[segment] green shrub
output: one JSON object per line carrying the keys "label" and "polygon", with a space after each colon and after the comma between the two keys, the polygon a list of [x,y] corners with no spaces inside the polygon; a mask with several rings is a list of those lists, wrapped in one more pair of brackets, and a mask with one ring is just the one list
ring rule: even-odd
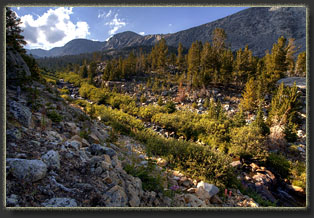
{"label": "green shrub", "polygon": [[60,96],[62,97],[62,98],[70,102],[74,101],[72,100],[74,99],[70,96],[66,94],[64,94]]}
{"label": "green shrub", "polygon": [[66,94],[68,94],[66,95],[70,94],[69,90],[66,88],[61,88],[63,89],[59,89],[60,94],[64,94],[62,95]]}
{"label": "green shrub", "polygon": [[251,157],[257,159],[264,159],[266,156],[266,150],[265,137],[262,135],[261,130],[257,127],[253,125],[249,125],[247,126],[240,127],[234,128],[232,129],[230,135],[230,144],[229,153],[243,158],[246,157]]}
{"label": "green shrub", "polygon": [[152,104],[142,107],[139,108],[138,115],[142,118],[147,121],[151,121],[151,119],[155,114],[160,113],[165,113],[166,111],[166,109],[165,108],[158,105],[153,105]]}
{"label": "green shrub", "polygon": [[167,113],[173,113],[177,110],[176,109],[175,105],[173,101],[168,101],[165,106]]}
{"label": "green shrub", "polygon": [[142,182],[142,187],[144,191],[152,191],[159,192],[163,190],[162,184],[162,180],[160,174],[158,175],[153,175],[152,173],[156,165],[153,164],[149,161],[147,166],[146,167],[142,166],[126,165],[124,168],[125,171],[132,176],[140,178]]}
{"label": "green shrub", "polygon": [[50,120],[51,119],[52,122],[57,122],[55,123],[60,122],[61,122],[63,118],[62,115],[59,114],[54,110],[50,111],[47,112],[47,116]]}
{"label": "green shrub", "polygon": [[289,174],[290,164],[289,162],[283,155],[279,154],[271,153],[267,158],[266,163],[267,167],[269,167],[272,171],[273,172],[282,177],[280,178],[287,178]]}
{"label": "green shrub", "polygon": [[291,181],[292,185],[302,187],[304,190],[306,187],[306,164],[302,162],[296,161],[294,162],[290,162],[290,167],[291,165],[289,180]]}

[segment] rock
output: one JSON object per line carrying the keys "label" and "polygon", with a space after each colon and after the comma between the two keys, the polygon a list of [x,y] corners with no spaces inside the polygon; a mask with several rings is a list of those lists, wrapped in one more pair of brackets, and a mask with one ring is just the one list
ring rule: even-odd
{"label": "rock", "polygon": [[277,83],[278,85],[282,83],[284,83],[284,85],[292,87],[294,84],[295,81],[297,87],[301,89],[306,89],[306,77],[286,77],[288,78],[284,78],[277,81]]}
{"label": "rock", "polygon": [[102,167],[97,167],[95,170],[95,174],[98,175],[100,175],[101,174],[103,170]]}
{"label": "rock", "polygon": [[140,165],[145,166],[148,164],[148,161],[142,161],[141,160]]}
{"label": "rock", "polygon": [[43,155],[41,159],[42,159],[44,163],[45,162],[48,168],[53,169],[58,169],[59,171],[60,167],[60,157],[58,151],[51,150],[49,151],[44,155]]}
{"label": "rock", "polygon": [[90,144],[87,140],[83,138],[81,142],[82,142],[82,146],[85,147],[89,147],[90,145]]}
{"label": "rock", "polygon": [[10,112],[12,113],[16,120],[17,120],[23,125],[28,128],[31,126],[31,122],[32,114],[29,108],[27,107],[26,107],[20,103],[15,101],[11,101],[9,104]]}
{"label": "rock", "polygon": [[21,133],[17,128],[12,128],[14,129],[8,129],[6,132],[6,134],[7,136],[12,138],[16,140],[20,140],[22,138],[22,134]]}
{"label": "rock", "polygon": [[157,161],[157,165],[162,166],[160,167],[164,167],[167,166],[168,162],[165,160],[161,158],[158,158]]}
{"label": "rock", "polygon": [[74,140],[81,142],[82,142],[83,139],[78,135],[75,135],[71,137],[72,142]]}
{"label": "rock", "polygon": [[6,53],[6,76],[7,82],[11,80],[24,79],[25,79],[26,76],[30,76],[31,74],[30,70],[28,66],[25,62],[23,58],[21,57],[20,53],[17,52],[13,49],[7,46]]}
{"label": "rock", "polygon": [[6,197],[6,206],[10,207],[15,206],[19,205],[18,204],[18,196],[14,194],[11,194],[10,197]]}
{"label": "rock", "polygon": [[195,192],[196,196],[202,200],[210,199],[211,197],[208,191],[207,191],[202,187],[198,187],[200,188],[197,188]]}
{"label": "rock", "polygon": [[67,147],[71,147],[78,151],[79,151],[82,145],[82,143],[78,141],[74,140],[73,141],[69,140],[65,142],[65,144]]}
{"label": "rock", "polygon": [[129,202],[130,206],[134,207],[138,207],[140,205],[140,201],[139,194],[136,189],[132,184],[128,184],[127,187],[128,198],[130,199]]}
{"label": "rock", "polygon": [[49,131],[47,132],[48,138],[52,141],[54,141],[55,140],[59,142],[63,141],[63,137],[58,133],[54,131]]}
{"label": "rock", "polygon": [[209,193],[210,197],[210,198],[215,195],[219,192],[219,188],[212,184],[210,184],[206,183],[202,181],[198,183],[197,186],[198,190],[201,187],[206,191]]}
{"label": "rock", "polygon": [[105,153],[106,154],[110,156],[111,157],[112,157],[116,155],[116,153],[112,148],[104,147]]}
{"label": "rock", "polygon": [[252,172],[256,171],[259,167],[257,164],[253,163],[250,164],[250,165],[252,169]]}
{"label": "rock", "polygon": [[127,196],[122,187],[115,185],[116,186],[112,187],[108,192],[104,193],[110,197],[106,200],[106,206],[109,207],[124,207],[127,205],[128,201],[128,200]]}
{"label": "rock", "polygon": [[89,147],[89,151],[90,151],[92,155],[100,155],[105,154],[105,151],[106,153],[105,147],[104,147],[99,144],[93,144]]}
{"label": "rock", "polygon": [[240,160],[236,161],[234,161],[230,163],[231,166],[235,168],[238,168],[242,166],[240,165],[242,165]]}
{"label": "rock", "polygon": [[94,143],[95,144],[99,144],[100,142],[99,138],[93,133],[92,133],[88,135],[88,137],[87,141],[92,144]]}
{"label": "rock", "polygon": [[195,188],[190,188],[186,190],[188,191],[186,192],[191,193],[195,193],[197,189]]}
{"label": "rock", "polygon": [[222,204],[223,203],[221,199],[216,195],[214,195],[210,200],[211,203],[214,204]]}
{"label": "rock", "polygon": [[70,132],[74,134],[79,134],[80,128],[76,126],[76,124],[72,122],[66,122],[65,125],[65,130],[70,130],[67,132]]}
{"label": "rock", "polygon": [[6,160],[9,167],[10,172],[17,178],[20,180],[30,182],[34,182],[39,180],[45,177],[46,175],[47,170],[47,166],[43,161],[39,160],[30,160],[14,158],[7,158]]}
{"label": "rock", "polygon": [[42,202],[42,206],[47,207],[77,207],[77,203],[76,203],[75,199],[67,198],[53,198],[48,200],[46,200],[43,204]]}
{"label": "rock", "polygon": [[184,195],[185,201],[185,202],[189,204],[192,207],[204,207],[206,206],[205,202],[199,199],[194,195],[190,194],[186,194]]}

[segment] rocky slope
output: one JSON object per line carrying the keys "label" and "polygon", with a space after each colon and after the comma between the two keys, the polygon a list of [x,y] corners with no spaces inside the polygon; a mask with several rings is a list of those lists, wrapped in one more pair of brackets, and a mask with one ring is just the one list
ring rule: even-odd
{"label": "rocky slope", "polygon": [[[160,206],[169,207],[173,206],[188,207],[213,207],[230,206],[257,207],[258,205],[253,199],[243,194],[238,190],[231,190],[223,199],[217,196],[223,192],[214,185],[187,177],[178,171],[174,171],[167,167],[167,162],[159,157],[148,158],[145,152],[145,146],[126,136],[120,135],[114,136],[110,127],[97,120],[91,120],[79,106],[68,104],[60,97],[56,88],[33,81],[23,87],[21,92],[17,91],[17,83],[12,81],[6,90],[6,110],[7,114],[6,125],[6,207],[149,207]],[[163,178],[163,191],[152,191],[144,188],[145,181],[126,172],[126,166],[139,167],[150,167],[152,176]],[[14,69],[7,68],[7,76],[17,78],[19,76]],[[12,52],[13,58],[18,59],[19,54]],[[19,66],[26,67],[22,59]]]}
{"label": "rocky slope", "polygon": [[106,42],[99,42],[88,40],[76,39],[71,41],[64,46],[46,51],[41,49],[28,50],[29,53],[39,57],[44,57],[68,55],[112,49],[121,49],[126,47],[139,46],[150,46],[159,41],[162,37],[166,39],[168,45],[177,47],[180,41],[188,49],[194,40],[198,40],[203,42],[211,40],[213,30],[218,27],[224,29],[228,37],[227,42],[231,45],[231,49],[234,51],[240,48],[244,48],[246,44],[253,51],[253,55],[260,56],[265,55],[265,51],[271,49],[273,45],[281,35],[287,38],[294,38],[296,43],[300,48],[299,52],[305,51],[306,45],[306,9],[303,7],[281,7],[277,8],[261,7],[254,7],[239,12],[216,21],[205,24],[175,33],[171,34],[159,34],[142,36],[130,31],[116,34]]}

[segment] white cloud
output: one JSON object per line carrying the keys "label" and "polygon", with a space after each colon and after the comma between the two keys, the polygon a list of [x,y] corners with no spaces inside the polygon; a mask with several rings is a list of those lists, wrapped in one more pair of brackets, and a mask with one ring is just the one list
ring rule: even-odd
{"label": "white cloud", "polygon": [[169,24],[169,27],[173,26],[171,25],[173,24]]}
{"label": "white cloud", "polygon": [[125,26],[126,26],[126,22],[122,21],[119,17],[118,19],[118,13],[116,13],[114,17],[110,22],[106,22],[105,25],[110,26],[110,30],[108,31],[109,35],[113,35],[114,34],[121,28]]}
{"label": "white cloud", "polygon": [[107,12],[100,10],[98,13],[98,18],[103,19],[101,18],[106,18],[110,17],[113,13],[112,10],[109,10],[109,12]]}
{"label": "white cloud", "polygon": [[34,48],[38,48],[49,49],[54,47],[58,47],[62,46],[66,43],[76,38],[86,38],[86,36],[90,34],[88,30],[89,28],[88,24],[82,21],[78,21],[75,25],[70,19],[70,15],[73,14],[72,8],[61,7],[56,9],[50,9],[45,13],[41,16],[34,19],[33,15],[29,14],[21,17],[22,24],[21,25],[24,31],[22,32],[29,47]]}
{"label": "white cloud", "polygon": [[145,32],[139,32],[140,35],[145,35]]}
{"label": "white cloud", "polygon": [[109,11],[106,15],[106,19],[107,18],[112,14],[112,11],[110,9]]}
{"label": "white cloud", "polygon": [[20,10],[20,7],[17,7],[17,10]]}

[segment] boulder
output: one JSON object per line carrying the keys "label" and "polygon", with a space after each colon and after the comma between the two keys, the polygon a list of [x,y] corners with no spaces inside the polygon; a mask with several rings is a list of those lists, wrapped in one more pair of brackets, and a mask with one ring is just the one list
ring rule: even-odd
{"label": "boulder", "polygon": [[58,151],[51,150],[49,151],[44,155],[43,155],[41,159],[42,159],[44,163],[45,162],[48,168],[51,169],[58,169],[59,171],[60,167],[60,157]]}
{"label": "boulder", "polygon": [[197,184],[197,189],[200,189],[201,187],[206,191],[209,193],[210,198],[215,195],[219,192],[219,188],[212,184],[210,184],[206,183],[202,181]]}
{"label": "boulder", "polygon": [[306,89],[306,77],[286,77],[288,78],[284,78],[277,81],[277,83],[278,85],[282,83],[284,83],[284,85],[292,87],[294,84],[295,82],[296,84],[296,86],[301,89]]}
{"label": "boulder", "polygon": [[47,207],[77,207],[77,203],[76,203],[75,199],[67,198],[53,198],[48,200],[46,200],[43,204],[42,202],[42,206]]}
{"label": "boulder", "polygon": [[23,125],[28,128],[31,126],[31,122],[32,114],[29,108],[20,103],[15,101],[11,101],[9,104],[10,112],[12,113],[16,120],[17,120]]}
{"label": "boulder", "polygon": [[7,158],[7,166],[9,166],[9,169],[13,176],[19,179],[20,180],[30,182],[34,182],[39,180],[45,177],[46,175],[47,170],[47,166],[43,161],[39,160],[30,160],[14,158]]}
{"label": "boulder", "polygon": [[12,128],[14,129],[7,129],[6,133],[7,137],[10,137],[16,140],[20,140],[22,138],[22,134],[21,133],[17,128]]}
{"label": "boulder", "polygon": [[188,206],[195,207],[204,207],[206,206],[205,202],[196,197],[195,195],[191,194],[185,194],[184,196],[185,202],[186,202]]}
{"label": "boulder", "polygon": [[6,197],[6,206],[10,207],[15,206],[19,205],[18,204],[18,196],[14,194],[12,194],[8,197]]}
{"label": "boulder", "polygon": [[116,185],[107,192],[104,194],[110,197],[106,200],[106,206],[109,207],[123,207],[127,206],[128,200],[128,198],[122,187]]}

